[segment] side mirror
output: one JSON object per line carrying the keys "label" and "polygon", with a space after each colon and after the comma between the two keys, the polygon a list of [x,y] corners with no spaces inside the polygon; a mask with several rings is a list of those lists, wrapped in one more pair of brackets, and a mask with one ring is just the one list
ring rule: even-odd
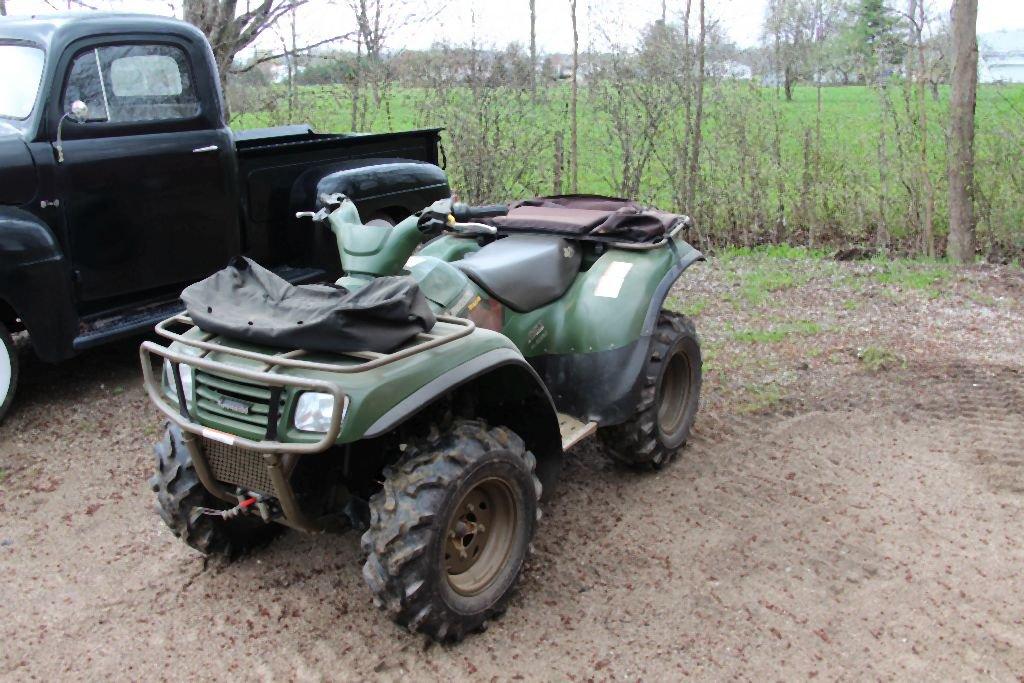
{"label": "side mirror", "polygon": [[84,123],[88,118],[88,105],[81,100],[75,100],[71,105],[70,110],[67,116],[77,123]]}
{"label": "side mirror", "polygon": [[58,123],[57,129],[56,140],[54,146],[57,153],[57,160],[58,164],[63,163],[64,159],[62,139],[62,128],[65,120],[71,120],[77,123],[85,123],[88,118],[88,106],[81,100],[76,100],[71,103],[70,111],[62,115]]}

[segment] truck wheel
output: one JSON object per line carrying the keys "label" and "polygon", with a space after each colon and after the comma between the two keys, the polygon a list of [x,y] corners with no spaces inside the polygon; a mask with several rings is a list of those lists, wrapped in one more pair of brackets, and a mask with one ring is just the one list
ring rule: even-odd
{"label": "truck wheel", "polygon": [[149,480],[150,487],[157,495],[157,511],[174,534],[187,544],[206,555],[219,555],[232,558],[267,543],[284,530],[282,526],[264,523],[261,519],[244,516],[229,520],[199,514],[194,508],[201,507],[227,509],[230,505],[209,493],[200,482],[179,428],[168,423],[164,436],[154,447],[157,460],[157,471]]}
{"label": "truck wheel", "polygon": [[663,468],[685,444],[697,413],[702,379],[702,364],[699,340],[692,322],[685,316],[662,310],[651,343],[651,353],[644,371],[640,399],[635,416],[623,424],[601,430],[602,440],[613,459],[629,466]]}
{"label": "truck wheel", "polygon": [[362,538],[362,549],[369,554],[362,573],[377,603],[396,623],[440,641],[458,641],[470,632],[484,629],[486,620],[502,615],[524,564],[540,513],[538,505],[542,487],[535,474],[536,460],[516,434],[503,427],[488,428],[482,421],[459,420],[444,432],[409,446],[399,461],[385,470],[384,489],[370,498],[371,525]]}
{"label": "truck wheel", "polygon": [[18,354],[10,334],[4,325],[0,322],[0,419],[1,421],[12,404],[17,385],[19,365]]}

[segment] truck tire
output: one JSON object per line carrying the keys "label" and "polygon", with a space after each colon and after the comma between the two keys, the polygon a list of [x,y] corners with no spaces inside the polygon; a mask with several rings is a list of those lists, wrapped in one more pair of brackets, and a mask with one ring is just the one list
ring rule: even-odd
{"label": "truck tire", "polygon": [[384,487],[370,499],[371,525],[362,538],[362,547],[368,556],[362,571],[377,606],[410,631],[423,633],[438,641],[459,642],[467,633],[485,629],[487,620],[502,615],[524,564],[540,513],[538,505],[542,487],[535,474],[536,460],[516,434],[504,427],[489,427],[481,421],[457,420],[448,430],[408,446],[398,462],[385,470]]}
{"label": "truck tire", "polygon": [[163,438],[154,446],[157,462],[157,471],[149,480],[150,487],[157,495],[157,510],[165,523],[178,538],[205,555],[218,555],[229,559],[266,544],[283,531],[283,527],[247,515],[229,520],[194,513],[194,508],[201,507],[227,509],[230,505],[209,493],[199,481],[187,447],[178,426],[167,424]]}
{"label": "truck tire", "polygon": [[643,374],[640,398],[635,415],[625,423],[600,430],[603,443],[613,459],[628,466],[662,469],[686,443],[697,413],[702,379],[702,364],[700,344],[694,325],[687,317],[662,309],[651,342],[651,351]]}
{"label": "truck tire", "polygon": [[6,327],[0,322],[0,421],[2,421],[13,401],[17,386],[19,367],[18,353],[11,336]]}

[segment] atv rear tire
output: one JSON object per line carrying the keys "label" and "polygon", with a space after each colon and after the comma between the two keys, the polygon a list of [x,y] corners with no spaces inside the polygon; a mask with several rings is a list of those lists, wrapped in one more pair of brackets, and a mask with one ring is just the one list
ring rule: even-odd
{"label": "atv rear tire", "polygon": [[180,429],[168,423],[163,437],[154,448],[157,460],[157,471],[149,480],[150,487],[157,495],[157,510],[163,520],[176,536],[190,546],[206,555],[217,555],[232,558],[266,544],[284,530],[280,525],[264,523],[261,519],[245,516],[229,520],[198,514],[194,509],[198,507],[226,509],[231,506],[208,492],[199,480]]}
{"label": "atv rear tire", "polygon": [[5,416],[13,401],[17,386],[19,366],[18,352],[14,345],[12,338],[6,327],[0,322],[0,422]]}
{"label": "atv rear tire", "polygon": [[376,602],[396,623],[440,641],[460,641],[467,633],[484,629],[487,620],[502,615],[524,564],[540,513],[538,506],[542,486],[534,473],[536,460],[516,434],[503,427],[490,428],[481,421],[459,420],[443,433],[409,445],[399,461],[385,470],[384,489],[370,498],[371,525],[362,538],[362,547],[368,556],[362,572]]}
{"label": "atv rear tire", "polygon": [[651,342],[651,352],[643,373],[640,399],[636,414],[627,422],[601,430],[602,440],[613,459],[628,466],[662,469],[686,443],[697,413],[702,379],[702,364],[700,343],[693,323],[685,316],[662,309]]}

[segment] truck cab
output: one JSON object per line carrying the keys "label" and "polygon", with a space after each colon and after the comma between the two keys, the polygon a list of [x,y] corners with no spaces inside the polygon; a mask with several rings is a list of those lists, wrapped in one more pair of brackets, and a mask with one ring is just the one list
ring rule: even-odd
{"label": "truck cab", "polygon": [[0,338],[27,329],[35,352],[45,361],[58,361],[99,344],[151,328],[153,323],[180,308],[180,289],[224,266],[233,255],[247,254],[295,283],[333,277],[339,266],[330,239],[294,219],[294,211],[313,208],[320,193],[342,191],[355,199],[364,214],[389,223],[450,194],[445,174],[437,165],[439,133],[437,129],[373,135],[319,134],[304,125],[234,134],[226,122],[216,62],[205,36],[189,23],[155,16],[96,13],[77,13],[42,17],[0,18]]}

